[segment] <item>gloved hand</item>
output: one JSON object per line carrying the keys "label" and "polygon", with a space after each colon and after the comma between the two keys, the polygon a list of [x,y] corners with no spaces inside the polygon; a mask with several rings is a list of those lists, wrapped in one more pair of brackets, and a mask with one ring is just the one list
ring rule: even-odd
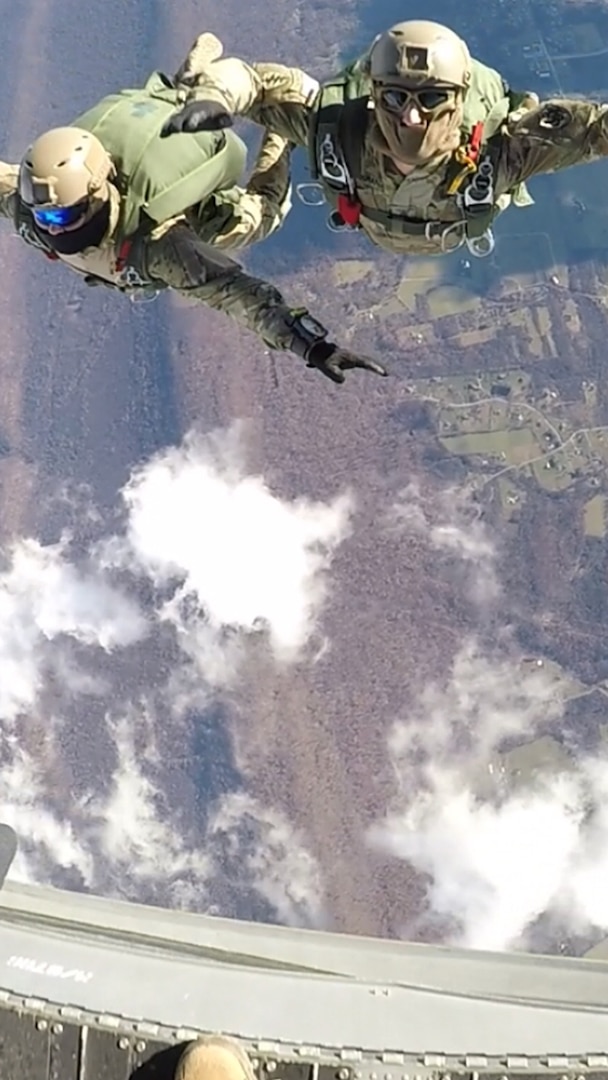
{"label": "gloved hand", "polygon": [[367,357],[353,353],[334,344],[323,340],[312,344],[305,355],[306,366],[318,370],[337,384],[342,384],[345,380],[344,372],[353,369],[363,369],[381,376],[387,376],[388,372],[382,365]]}
{"label": "gloved hand", "polygon": [[165,123],[161,131],[161,137],[166,137],[176,133],[196,133],[206,131],[215,131],[232,126],[234,122],[233,118],[223,105],[218,102],[209,100],[196,100],[187,104],[179,111],[173,114]]}
{"label": "gloved hand", "polygon": [[327,341],[327,329],[304,309],[297,309],[290,312],[287,323],[293,334],[290,349],[294,354],[303,358],[308,367],[316,368],[327,377],[336,383],[341,384],[345,381],[344,371],[355,369],[363,369],[384,377],[388,374],[384,367],[371,359],[343,349],[334,343]]}

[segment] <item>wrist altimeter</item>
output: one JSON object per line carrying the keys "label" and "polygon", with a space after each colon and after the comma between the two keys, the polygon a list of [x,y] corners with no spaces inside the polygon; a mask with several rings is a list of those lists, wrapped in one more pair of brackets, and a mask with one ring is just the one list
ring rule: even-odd
{"label": "wrist altimeter", "polygon": [[313,346],[326,339],[328,332],[324,326],[306,311],[296,311],[291,313],[290,319],[288,323],[294,334],[294,339],[291,348],[294,353],[306,359]]}

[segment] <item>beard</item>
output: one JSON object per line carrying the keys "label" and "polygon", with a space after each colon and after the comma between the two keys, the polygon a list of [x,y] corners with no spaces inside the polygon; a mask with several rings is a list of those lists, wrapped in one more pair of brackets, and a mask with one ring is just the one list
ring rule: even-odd
{"label": "beard", "polygon": [[377,147],[383,153],[397,161],[412,166],[424,164],[436,158],[453,153],[460,143],[463,118],[463,107],[461,103],[439,115],[426,121],[424,126],[412,128],[401,123],[399,115],[376,107],[375,111],[376,127],[374,140]]}

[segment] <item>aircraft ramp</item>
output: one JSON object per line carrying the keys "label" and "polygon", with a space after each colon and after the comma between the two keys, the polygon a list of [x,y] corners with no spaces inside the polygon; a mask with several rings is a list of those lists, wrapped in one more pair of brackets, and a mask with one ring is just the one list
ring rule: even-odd
{"label": "aircraft ramp", "polygon": [[51,889],[2,882],[13,857],[0,836],[0,1080],[171,1080],[180,1049],[199,1034],[220,1033],[236,1037],[252,1057],[260,1080],[587,1080],[608,1080],[608,962],[600,960],[485,953],[259,925],[146,907]]}

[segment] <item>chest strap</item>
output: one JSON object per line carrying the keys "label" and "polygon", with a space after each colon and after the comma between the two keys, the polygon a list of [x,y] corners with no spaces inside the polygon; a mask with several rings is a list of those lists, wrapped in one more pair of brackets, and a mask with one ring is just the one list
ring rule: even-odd
{"label": "chest strap", "polygon": [[439,238],[448,229],[460,223],[458,222],[445,222],[438,220],[428,220],[411,218],[403,214],[393,213],[365,206],[359,206],[359,217],[371,221],[384,227],[393,234],[422,237],[431,240]]}

